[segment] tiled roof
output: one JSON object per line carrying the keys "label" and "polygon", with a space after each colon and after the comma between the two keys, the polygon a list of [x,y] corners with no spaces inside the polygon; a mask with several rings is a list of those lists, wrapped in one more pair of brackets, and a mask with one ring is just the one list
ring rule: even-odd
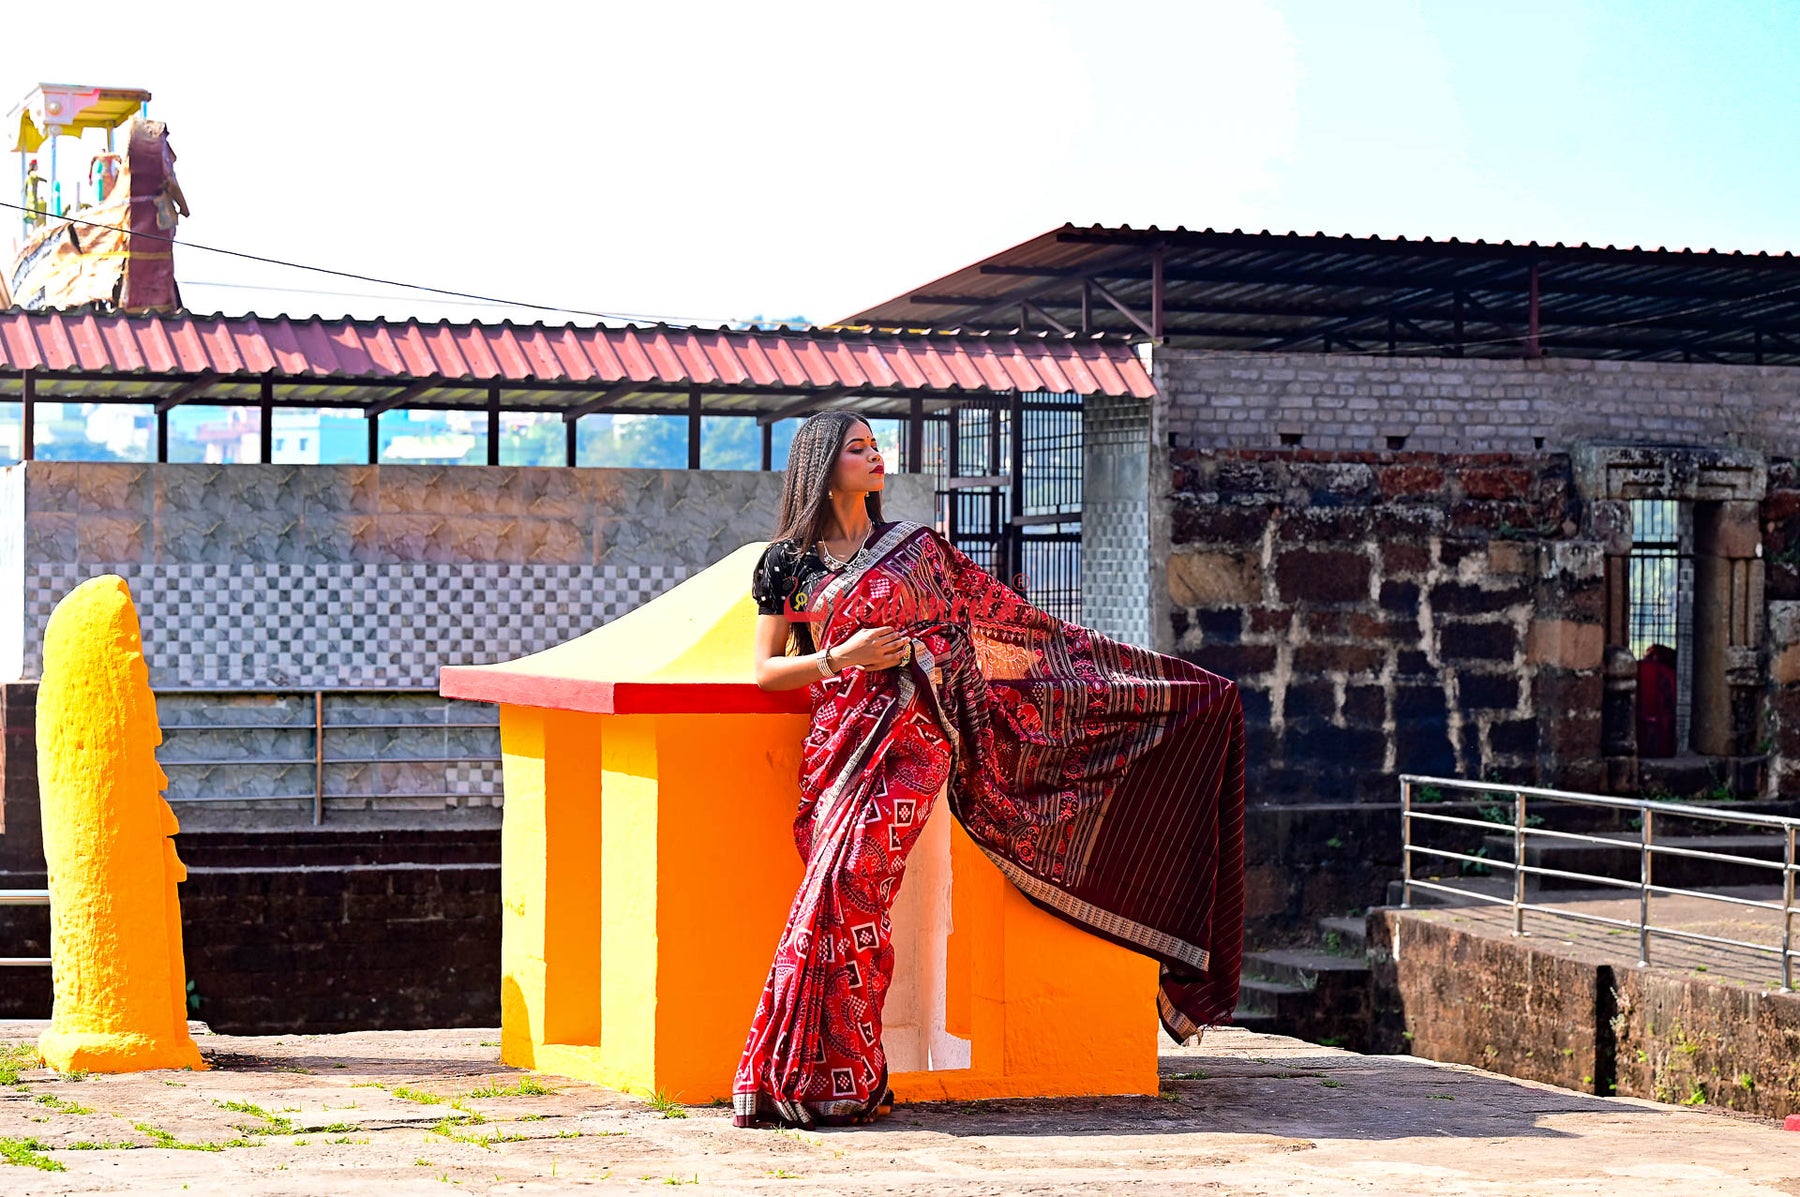
{"label": "tiled roof", "polygon": [[423,401],[434,382],[445,400],[501,388],[509,405],[570,406],[601,393],[654,410],[685,406],[690,388],[700,388],[709,410],[752,410],[773,406],[769,398],[829,392],[846,400],[927,393],[939,397],[1042,391],[1148,398],[1155,390],[1133,346],[1118,337],[677,328],[668,326],[594,327],[241,316],[130,316],[75,312],[0,311],[0,391],[16,392],[26,371],[50,389],[39,394],[146,401],[201,380],[207,393],[191,401],[238,402],[268,382],[279,385],[278,402],[378,402],[397,388],[412,388]]}

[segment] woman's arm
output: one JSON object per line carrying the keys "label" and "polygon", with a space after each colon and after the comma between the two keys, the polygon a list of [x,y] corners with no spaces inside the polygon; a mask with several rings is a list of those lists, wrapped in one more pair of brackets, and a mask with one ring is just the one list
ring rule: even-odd
{"label": "woman's arm", "polygon": [[820,653],[791,657],[786,655],[789,633],[789,621],[782,615],[759,614],[755,635],[755,679],[759,688],[768,691],[782,691],[803,688],[822,676],[818,667]]}
{"label": "woman's arm", "polygon": [[844,644],[821,652],[794,657],[786,656],[789,629],[788,620],[782,615],[759,614],[755,635],[755,680],[761,690],[782,691],[802,688],[821,678],[820,661],[825,658],[832,673],[853,665],[868,668],[886,668],[898,664],[906,643],[906,637],[889,627],[865,628],[852,635]]}

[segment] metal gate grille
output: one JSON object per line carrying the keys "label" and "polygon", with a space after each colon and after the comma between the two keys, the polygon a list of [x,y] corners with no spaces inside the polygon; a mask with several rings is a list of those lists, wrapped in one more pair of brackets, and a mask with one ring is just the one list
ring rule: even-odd
{"label": "metal gate grille", "polygon": [[[927,430],[927,465],[939,465],[939,519],[953,544],[1050,614],[1075,622],[1081,615],[1082,408],[1079,395],[1034,393],[968,403],[949,412],[941,424],[937,447]],[[931,447],[942,448],[935,462]]]}

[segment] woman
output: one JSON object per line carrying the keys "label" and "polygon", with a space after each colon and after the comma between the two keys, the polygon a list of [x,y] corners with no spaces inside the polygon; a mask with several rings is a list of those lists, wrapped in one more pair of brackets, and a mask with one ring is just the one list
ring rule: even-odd
{"label": "woman", "polygon": [[853,413],[832,410],[806,420],[791,444],[777,535],[755,570],[757,682],[770,691],[812,686],[812,722],[803,750],[796,842],[806,866],[735,1080],[734,1120],[804,1126],[871,1121],[891,1101],[881,1040],[883,1003],[893,970],[888,918],[909,852],[942,792],[974,841],[1027,898],[1080,926],[1163,962],[1159,1011],[1171,1034],[1184,1039],[1235,1008],[1242,925],[1242,721],[1235,685],[1185,662],[1124,645],[1039,611],[924,526],[882,519],[883,462],[870,427]]}

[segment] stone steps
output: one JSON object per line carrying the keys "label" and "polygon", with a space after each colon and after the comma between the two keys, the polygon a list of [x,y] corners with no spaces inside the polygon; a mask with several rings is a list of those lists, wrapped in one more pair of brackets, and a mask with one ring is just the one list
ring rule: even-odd
{"label": "stone steps", "polygon": [[1318,945],[1272,948],[1245,954],[1235,1024],[1361,1051],[1369,1039],[1371,993],[1363,920],[1347,917],[1320,919]]}

